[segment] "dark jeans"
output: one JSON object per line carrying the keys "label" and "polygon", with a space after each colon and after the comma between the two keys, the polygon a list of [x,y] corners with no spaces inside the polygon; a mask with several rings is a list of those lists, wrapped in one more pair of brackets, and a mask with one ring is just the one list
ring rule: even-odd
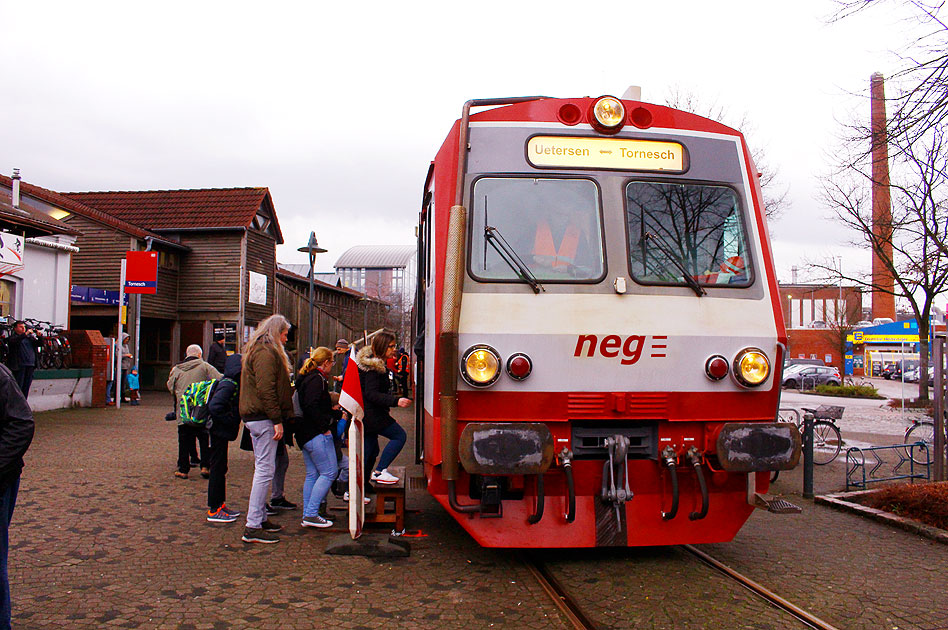
{"label": "dark jeans", "polygon": [[18,477],[0,492],[0,630],[11,630],[11,602],[8,572],[9,528],[17,497],[20,478]]}
{"label": "dark jeans", "polygon": [[25,398],[28,398],[30,388],[33,378],[33,374],[36,366],[21,366],[21,368],[13,372],[13,374],[19,387]]}
{"label": "dark jeans", "polygon": [[211,435],[209,441],[210,476],[208,482],[208,507],[210,512],[216,512],[226,501],[226,483],[227,463],[229,442],[225,439]]}
{"label": "dark jeans", "polygon": [[203,469],[209,466],[208,457],[208,436],[207,431],[200,427],[184,424],[178,424],[178,472],[187,473],[190,469],[190,454],[196,438],[200,448],[200,465]]}
{"label": "dark jeans", "polygon": [[371,472],[379,453],[379,436],[387,437],[389,441],[382,452],[377,466],[375,466],[375,470],[384,470],[390,465],[406,443],[407,434],[397,423],[393,423],[378,433],[366,433],[365,437],[364,454],[366,465],[366,479]]}

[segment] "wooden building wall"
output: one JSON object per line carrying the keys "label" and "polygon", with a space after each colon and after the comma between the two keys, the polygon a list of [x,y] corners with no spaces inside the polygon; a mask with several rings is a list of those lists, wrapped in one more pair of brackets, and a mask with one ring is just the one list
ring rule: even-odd
{"label": "wooden building wall", "polygon": [[[192,249],[182,257],[178,311],[202,311],[239,312],[240,293],[239,289],[242,230],[229,231],[187,232],[181,233],[181,243]],[[274,250],[270,254],[270,261],[274,256]]]}
{"label": "wooden building wall", "polygon": [[78,215],[74,214],[64,219],[70,226],[83,232],[74,244],[81,250],[71,256],[72,284],[118,291],[120,279],[120,262],[125,256],[125,252],[133,248],[134,238],[113,228]]}
{"label": "wooden building wall", "polygon": [[[275,313],[275,295],[276,243],[274,238],[267,234],[254,230],[247,230],[246,235],[246,267],[248,272],[244,279],[245,319],[247,323],[255,323]],[[249,271],[267,276],[267,296],[265,305],[254,304],[249,301]]]}

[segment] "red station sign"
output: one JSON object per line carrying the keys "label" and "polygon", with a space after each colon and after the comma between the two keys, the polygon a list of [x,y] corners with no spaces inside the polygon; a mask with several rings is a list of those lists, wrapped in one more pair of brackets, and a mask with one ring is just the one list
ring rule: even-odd
{"label": "red station sign", "polygon": [[131,294],[157,294],[157,286],[158,253],[154,251],[126,251],[126,269],[125,292]]}

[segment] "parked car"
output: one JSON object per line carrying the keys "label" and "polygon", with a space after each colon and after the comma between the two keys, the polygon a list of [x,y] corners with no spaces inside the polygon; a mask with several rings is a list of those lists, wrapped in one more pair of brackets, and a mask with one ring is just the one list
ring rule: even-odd
{"label": "parked car", "polygon": [[890,380],[901,380],[903,372],[914,369],[918,367],[917,361],[901,361],[890,364],[887,364],[882,373],[883,378]]}
{"label": "parked car", "polygon": [[842,383],[838,368],[830,366],[802,366],[799,368],[785,372],[782,382],[782,386],[788,388],[799,388],[803,386],[812,387],[819,385],[831,385],[838,386]]}
{"label": "parked car", "polygon": [[905,371],[904,380],[906,382],[913,383],[917,383],[919,379],[919,372],[920,368],[916,367],[916,368]]}
{"label": "parked car", "polygon": [[791,366],[800,365],[808,365],[825,366],[825,362],[819,359],[801,358],[789,358],[785,363],[785,369]]}
{"label": "parked car", "polygon": [[815,320],[809,323],[807,327],[811,329],[827,329],[829,328],[828,324],[824,321],[820,320]]}
{"label": "parked car", "polygon": [[872,325],[875,326],[884,324],[893,323],[893,319],[885,317],[881,317],[879,318],[874,318],[872,321]]}
{"label": "parked car", "polygon": [[855,329],[859,329],[874,326],[873,322],[868,320],[863,320],[856,322],[853,326]]}

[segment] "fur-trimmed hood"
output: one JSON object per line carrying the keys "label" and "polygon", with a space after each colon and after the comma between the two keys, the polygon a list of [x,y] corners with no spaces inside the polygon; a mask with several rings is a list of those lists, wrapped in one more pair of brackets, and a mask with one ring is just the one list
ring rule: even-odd
{"label": "fur-trimmed hood", "polygon": [[355,358],[357,367],[361,370],[366,371],[375,371],[383,374],[387,373],[387,367],[385,361],[377,357],[373,352],[371,347],[367,346],[358,351]]}

